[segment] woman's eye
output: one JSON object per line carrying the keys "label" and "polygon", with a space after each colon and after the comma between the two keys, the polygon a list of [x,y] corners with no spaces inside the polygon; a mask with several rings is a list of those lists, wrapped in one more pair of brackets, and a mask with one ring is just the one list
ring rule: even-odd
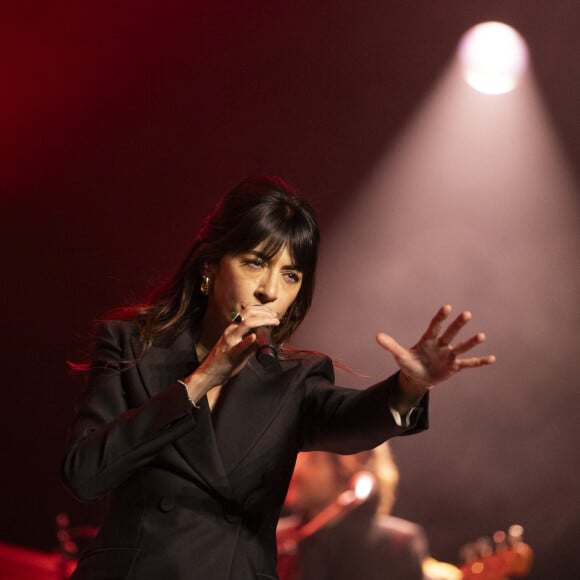
{"label": "woman's eye", "polygon": [[260,268],[264,266],[264,261],[257,258],[248,258],[243,261],[244,264],[253,268]]}
{"label": "woman's eye", "polygon": [[301,278],[300,275],[294,272],[288,272],[287,271],[286,276],[292,283],[296,283],[300,282]]}

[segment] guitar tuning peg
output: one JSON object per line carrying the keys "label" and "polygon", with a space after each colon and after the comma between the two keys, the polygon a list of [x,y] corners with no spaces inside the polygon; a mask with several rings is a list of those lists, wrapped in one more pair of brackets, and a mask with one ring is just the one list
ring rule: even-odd
{"label": "guitar tuning peg", "polygon": [[523,542],[523,536],[524,530],[523,526],[515,524],[509,527],[508,532],[508,536],[510,544],[513,545]]}
{"label": "guitar tuning peg", "polygon": [[493,551],[493,546],[492,542],[489,537],[480,537],[476,542],[476,548],[480,557],[483,558],[492,554],[494,550]]}
{"label": "guitar tuning peg", "polygon": [[477,551],[473,543],[465,544],[459,551],[459,556],[460,560],[464,563],[468,563],[477,559],[478,555]]}
{"label": "guitar tuning peg", "polygon": [[493,541],[496,553],[497,552],[507,549],[508,545],[506,533],[502,530],[497,530],[493,535]]}

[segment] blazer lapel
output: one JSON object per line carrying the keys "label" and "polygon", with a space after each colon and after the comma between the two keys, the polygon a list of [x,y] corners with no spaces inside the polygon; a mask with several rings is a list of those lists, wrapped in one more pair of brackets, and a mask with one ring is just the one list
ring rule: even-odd
{"label": "blazer lapel", "polygon": [[[203,482],[205,487],[211,489],[226,498],[231,497],[231,491],[216,441],[207,397],[203,397],[198,404],[200,408],[194,411],[198,417],[198,425],[186,435],[175,441],[174,445],[185,460]],[[179,380],[188,376],[198,365],[193,336],[187,331],[177,337],[173,343],[154,345],[138,363],[139,370],[145,389],[151,398]]]}
{"label": "blazer lapel", "polygon": [[290,392],[289,384],[295,375],[294,369],[300,363],[294,362],[283,362],[279,370],[265,370],[253,357],[240,373],[230,380],[220,395],[218,406],[214,411],[214,430],[218,449],[219,448],[226,473],[230,473],[239,466],[258,440],[264,436]]}

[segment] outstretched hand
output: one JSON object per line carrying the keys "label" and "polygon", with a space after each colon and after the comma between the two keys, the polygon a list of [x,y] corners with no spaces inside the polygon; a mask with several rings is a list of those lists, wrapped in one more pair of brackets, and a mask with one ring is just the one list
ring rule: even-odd
{"label": "outstretched hand", "polygon": [[451,305],[441,307],[418,342],[409,349],[404,348],[392,337],[384,333],[378,334],[376,338],[379,345],[392,354],[401,370],[401,387],[410,395],[420,396],[429,388],[448,379],[459,371],[468,368],[476,368],[494,363],[496,358],[492,355],[478,357],[458,358],[458,356],[466,353],[485,340],[485,334],[477,333],[470,338],[452,345],[451,344],[459,332],[471,318],[471,313],[466,311],[457,316],[445,330],[440,334],[444,322],[448,317],[451,311]]}

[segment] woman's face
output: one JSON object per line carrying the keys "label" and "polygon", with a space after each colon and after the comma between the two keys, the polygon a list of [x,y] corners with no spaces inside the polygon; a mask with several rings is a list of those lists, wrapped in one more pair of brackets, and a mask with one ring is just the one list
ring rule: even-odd
{"label": "woman's face", "polygon": [[240,254],[228,254],[221,259],[218,264],[209,267],[213,278],[213,289],[209,298],[208,310],[212,311],[215,320],[225,327],[231,323],[231,312],[241,312],[245,307],[259,304],[268,306],[280,319],[296,299],[302,284],[302,274],[293,262],[287,247],[283,246],[273,258],[268,259],[261,250],[266,244],[262,243],[250,251]]}

